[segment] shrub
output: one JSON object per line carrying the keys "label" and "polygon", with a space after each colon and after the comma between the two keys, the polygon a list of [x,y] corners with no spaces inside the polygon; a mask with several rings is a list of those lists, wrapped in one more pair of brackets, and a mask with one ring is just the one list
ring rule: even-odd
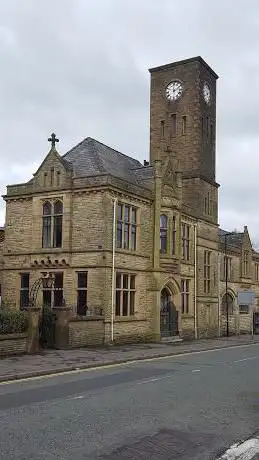
{"label": "shrub", "polygon": [[1,308],[0,311],[0,335],[2,335],[14,333],[22,333],[27,331],[28,325],[28,320],[27,315],[25,312],[13,310],[14,309]]}

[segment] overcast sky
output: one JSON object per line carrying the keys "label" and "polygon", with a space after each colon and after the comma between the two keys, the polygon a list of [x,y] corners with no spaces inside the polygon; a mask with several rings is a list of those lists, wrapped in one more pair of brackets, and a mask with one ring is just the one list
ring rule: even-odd
{"label": "overcast sky", "polygon": [[[217,179],[220,184],[220,225],[227,229],[243,229],[243,224],[247,225],[253,240],[259,247],[259,0],[186,0],[180,1],[169,0],[0,0],[0,191],[5,194],[5,185],[29,180],[49,150],[47,139],[54,130],[60,139],[59,148],[61,155],[85,137],[90,136],[140,160],[148,159],[149,149],[149,77],[148,68],[185,58],[201,55],[219,75],[217,107],[218,122],[217,159]],[[0,209],[0,224],[4,224],[4,202]]]}

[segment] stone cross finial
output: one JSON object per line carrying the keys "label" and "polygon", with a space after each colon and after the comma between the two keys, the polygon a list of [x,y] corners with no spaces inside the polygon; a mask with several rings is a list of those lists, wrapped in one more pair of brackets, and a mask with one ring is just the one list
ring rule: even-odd
{"label": "stone cross finial", "polygon": [[51,147],[54,148],[55,148],[55,144],[59,142],[59,138],[58,140],[55,134],[56,133],[52,133],[50,138],[48,138],[48,141],[51,142]]}

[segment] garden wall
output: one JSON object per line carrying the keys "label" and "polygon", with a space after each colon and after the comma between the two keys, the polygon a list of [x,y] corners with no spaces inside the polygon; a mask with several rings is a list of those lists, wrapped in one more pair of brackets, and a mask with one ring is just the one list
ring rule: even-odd
{"label": "garden wall", "polygon": [[91,346],[96,346],[104,344],[104,317],[85,317],[78,319],[79,318],[72,319],[69,323],[69,347],[73,348]]}
{"label": "garden wall", "polygon": [[25,354],[27,351],[27,333],[12,333],[14,334],[0,335],[0,358],[3,358],[8,356]]}

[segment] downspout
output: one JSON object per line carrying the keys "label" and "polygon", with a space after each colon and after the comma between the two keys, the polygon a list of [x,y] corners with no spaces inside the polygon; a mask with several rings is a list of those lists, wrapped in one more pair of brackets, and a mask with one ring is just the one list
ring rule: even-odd
{"label": "downspout", "polygon": [[220,338],[221,334],[221,321],[220,323],[221,317],[221,313],[220,296],[220,285],[221,267],[221,255],[219,251],[218,254],[218,335]]}
{"label": "downspout", "polygon": [[195,339],[199,338],[198,337],[197,317],[197,224],[194,224],[194,325]]}
{"label": "downspout", "polygon": [[112,287],[111,304],[111,343],[113,343],[114,339],[114,301],[115,295],[114,297],[115,291],[115,259],[116,239],[116,208],[118,199],[117,198],[113,198],[113,221],[112,242],[112,284],[111,289]]}

